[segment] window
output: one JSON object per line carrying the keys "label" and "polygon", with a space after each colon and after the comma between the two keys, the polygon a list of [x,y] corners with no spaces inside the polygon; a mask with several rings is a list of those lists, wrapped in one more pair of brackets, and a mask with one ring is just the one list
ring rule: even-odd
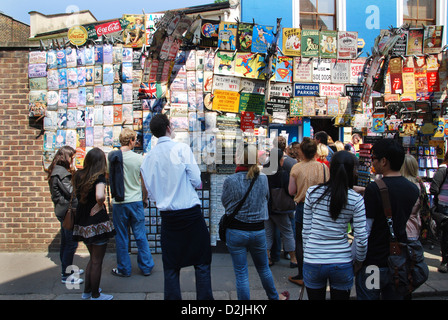
{"label": "window", "polygon": [[412,27],[421,27],[421,25],[436,25],[436,0],[403,0],[403,23],[407,23]]}
{"label": "window", "polygon": [[300,3],[300,21],[303,29],[313,29],[332,30],[336,30],[336,0],[301,0]]}

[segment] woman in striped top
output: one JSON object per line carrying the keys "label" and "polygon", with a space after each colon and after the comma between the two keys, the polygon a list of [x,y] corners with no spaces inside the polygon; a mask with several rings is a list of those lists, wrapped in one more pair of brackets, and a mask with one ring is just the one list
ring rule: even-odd
{"label": "woman in striped top", "polygon": [[[356,156],[346,151],[339,151],[333,155],[330,167],[330,178],[326,183],[310,187],[307,191],[304,208],[303,229],[304,265],[303,269],[305,286],[310,300],[325,300],[327,280],[329,280],[331,299],[349,299],[355,273],[361,266],[366,256],[368,235],[366,229],[366,218],[363,197],[353,190],[354,178],[357,162]],[[353,244],[355,251],[355,262],[353,264],[352,249],[347,236],[348,224],[351,220],[355,238]]]}

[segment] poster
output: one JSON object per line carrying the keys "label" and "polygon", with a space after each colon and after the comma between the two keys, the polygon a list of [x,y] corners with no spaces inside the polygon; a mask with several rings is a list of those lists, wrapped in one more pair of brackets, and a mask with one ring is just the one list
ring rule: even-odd
{"label": "poster", "polygon": [[366,58],[357,58],[359,59],[350,60],[350,84],[361,84],[364,76],[363,75],[364,66],[366,62]]}
{"label": "poster", "polygon": [[320,96],[325,97],[337,97],[341,96],[341,93],[344,93],[344,85],[342,84],[320,84]]}
{"label": "poster", "polygon": [[319,55],[319,31],[317,30],[308,30],[304,29],[302,30],[301,41],[301,51],[302,57],[318,57]]}
{"label": "poster", "polygon": [[219,23],[221,22],[214,20],[210,20],[202,19],[202,22],[200,36],[200,46],[207,47],[212,47],[216,48],[218,45],[218,41]]}
{"label": "poster", "polygon": [[293,81],[296,82],[312,82],[313,80],[313,65],[312,60],[311,58],[295,57],[293,61]]}
{"label": "poster", "polygon": [[263,95],[258,94],[246,93],[242,92],[240,95],[239,102],[239,112],[252,112],[259,115],[264,115],[265,101],[265,96]]}
{"label": "poster", "polygon": [[292,57],[282,56],[277,56],[275,62],[275,72],[274,76],[271,80],[278,82],[286,82],[290,83],[292,82],[293,74],[293,59]]}
{"label": "poster", "polygon": [[144,15],[134,15],[124,14],[122,18],[129,22],[129,23],[123,31],[123,36],[124,46],[127,47],[137,48],[141,48],[144,43],[146,42],[145,27],[144,23],[145,19]]}
{"label": "poster", "polygon": [[357,57],[358,51],[358,33],[356,32],[342,31],[338,32],[338,38],[337,43],[338,47],[337,52],[338,59],[354,59]]}
{"label": "poster", "polygon": [[219,50],[229,50],[233,51],[236,49],[237,31],[237,23],[229,22],[222,22],[219,24],[218,41],[218,46]]}
{"label": "poster", "polygon": [[331,82],[334,83],[349,83],[350,81],[350,70],[351,72],[350,65],[351,65],[349,60],[342,60],[332,59],[331,62],[332,62],[331,75]]}
{"label": "poster", "polygon": [[254,25],[249,23],[240,23],[238,24],[237,35],[237,48],[239,52],[251,52],[253,29]]}
{"label": "poster", "polygon": [[261,54],[253,53],[237,53],[235,63],[235,75],[240,77],[254,79],[263,79],[264,77],[263,72],[266,67],[265,57]]}
{"label": "poster", "polygon": [[421,55],[423,52],[423,42],[424,30],[421,28],[413,28],[409,29],[406,54],[409,56],[414,55]]}
{"label": "poster", "polygon": [[336,59],[337,57],[337,43],[338,35],[337,31],[336,31],[322,30],[324,31],[320,31],[319,40],[320,48],[319,52],[319,56],[323,58],[329,58]]}
{"label": "poster", "polygon": [[214,96],[212,110],[216,110],[225,112],[238,113],[239,109],[239,94],[240,93],[232,91],[216,90],[214,92]]}
{"label": "poster", "polygon": [[252,46],[251,51],[255,53],[267,53],[267,49],[269,45],[273,42],[274,37],[273,33],[274,29],[272,26],[257,25],[254,25],[253,29],[252,42]]}
{"label": "poster", "polygon": [[320,83],[330,83],[331,81],[331,70],[332,66],[331,63],[331,59],[314,59],[312,63],[313,63],[313,82]]}
{"label": "poster", "polygon": [[163,14],[151,13],[145,15],[145,19],[146,39],[146,45],[151,45],[152,41],[152,37],[156,30],[157,30],[156,25],[158,22],[163,16]]}
{"label": "poster", "polygon": [[423,47],[423,53],[426,54],[437,54],[441,51],[442,47],[443,40],[442,35],[443,37],[443,26],[425,26],[424,28]]}
{"label": "poster", "polygon": [[282,41],[282,50],[284,55],[289,56],[300,56],[301,54],[301,29],[299,28],[283,28],[282,30],[283,34]]}
{"label": "poster", "polygon": [[294,97],[307,96],[314,96],[312,97],[319,95],[319,84],[315,83],[294,83]]}
{"label": "poster", "polygon": [[215,74],[224,75],[234,75],[235,71],[235,61],[236,55],[234,52],[218,51],[215,56],[215,60],[214,71]]}
{"label": "poster", "polygon": [[303,104],[302,106],[303,98],[301,97],[292,97],[290,101],[290,117],[299,117],[303,116]]}

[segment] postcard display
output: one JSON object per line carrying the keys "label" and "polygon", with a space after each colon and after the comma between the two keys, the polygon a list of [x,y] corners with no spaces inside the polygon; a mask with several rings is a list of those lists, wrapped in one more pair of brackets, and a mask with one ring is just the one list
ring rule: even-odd
{"label": "postcard display", "polygon": [[[448,61],[446,50],[442,48],[443,26],[427,26],[420,28],[409,28],[405,25],[400,28],[388,30],[382,30],[375,42],[373,53],[366,65],[366,76],[363,85],[362,99],[364,105],[370,105],[364,112],[371,115],[366,119],[372,123],[364,125],[367,141],[376,137],[388,137],[400,139],[407,152],[411,154],[418,160],[419,168],[419,176],[423,178],[429,194],[430,181],[437,169],[439,160],[443,160],[445,152],[445,140],[448,135],[447,107],[446,102],[448,83],[447,65]],[[361,146],[360,157],[361,169],[359,173],[359,185],[366,185],[370,180],[371,167],[370,152],[372,143],[366,143]]]}

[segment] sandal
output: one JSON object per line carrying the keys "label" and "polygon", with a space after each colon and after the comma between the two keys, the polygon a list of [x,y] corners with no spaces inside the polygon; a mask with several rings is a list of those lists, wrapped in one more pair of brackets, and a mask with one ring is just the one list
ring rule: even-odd
{"label": "sandal", "polygon": [[121,277],[130,277],[130,275],[126,275],[122,273],[117,269],[119,268],[113,268],[111,271],[112,275],[118,276]]}

